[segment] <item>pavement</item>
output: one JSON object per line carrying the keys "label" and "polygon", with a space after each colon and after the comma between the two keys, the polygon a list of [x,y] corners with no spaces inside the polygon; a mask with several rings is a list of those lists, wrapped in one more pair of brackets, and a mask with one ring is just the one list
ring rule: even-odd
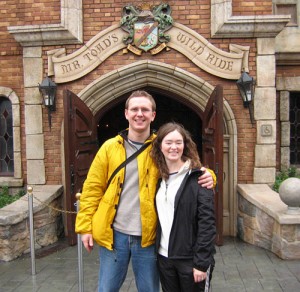
{"label": "pavement", "polygon": [[[300,260],[282,260],[269,251],[243,242],[236,238],[229,237],[224,239],[224,245],[217,248],[217,252],[215,256],[216,264],[212,281],[212,292],[271,291],[278,291],[295,292],[300,291]],[[54,245],[40,250],[37,250],[35,254],[35,266],[36,274],[32,276],[32,260],[29,254],[10,262],[0,262],[0,292],[6,292],[12,291],[27,292],[27,291],[52,292],[79,291],[78,274],[78,250],[77,246],[68,246],[64,239]],[[83,248],[83,282],[84,292],[97,292],[97,278],[99,263],[97,249],[94,249],[89,255]],[[120,291],[137,292],[135,285],[133,273],[130,265],[126,279]]]}

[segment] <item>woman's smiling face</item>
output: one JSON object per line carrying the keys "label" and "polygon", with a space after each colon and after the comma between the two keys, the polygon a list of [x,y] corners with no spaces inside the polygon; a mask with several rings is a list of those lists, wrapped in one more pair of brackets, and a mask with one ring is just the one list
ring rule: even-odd
{"label": "woman's smiling face", "polygon": [[181,160],[184,148],[184,143],[182,135],[176,130],[167,134],[163,139],[161,143],[161,150],[167,162],[175,162]]}

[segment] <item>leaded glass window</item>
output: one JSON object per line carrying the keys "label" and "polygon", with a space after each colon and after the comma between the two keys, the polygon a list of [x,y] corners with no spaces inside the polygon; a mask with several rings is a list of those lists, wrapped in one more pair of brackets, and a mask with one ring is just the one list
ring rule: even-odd
{"label": "leaded glass window", "polygon": [[5,175],[10,176],[14,174],[14,161],[13,140],[13,134],[12,111],[12,105],[10,100],[5,97],[0,96],[0,175],[4,176]]}
{"label": "leaded glass window", "polygon": [[291,92],[290,95],[290,163],[291,165],[300,166],[300,92]]}

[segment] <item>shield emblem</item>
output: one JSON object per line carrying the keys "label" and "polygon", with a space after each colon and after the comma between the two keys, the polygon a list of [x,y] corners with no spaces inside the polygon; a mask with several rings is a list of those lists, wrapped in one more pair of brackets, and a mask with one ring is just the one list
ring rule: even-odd
{"label": "shield emblem", "polygon": [[149,22],[145,23],[141,22],[136,22],[134,25],[134,42],[135,46],[147,52],[149,50],[153,48],[157,45],[158,41],[158,23],[156,22]]}

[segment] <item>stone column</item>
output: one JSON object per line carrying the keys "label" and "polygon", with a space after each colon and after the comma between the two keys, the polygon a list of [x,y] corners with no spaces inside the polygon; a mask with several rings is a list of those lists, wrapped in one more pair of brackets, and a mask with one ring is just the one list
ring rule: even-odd
{"label": "stone column", "polygon": [[276,99],[275,76],[276,73],[275,68],[276,64],[275,55],[275,38],[257,38],[257,76],[254,105],[254,117],[257,123],[257,142],[255,148],[254,183],[263,183],[272,184],[275,178],[276,164]]}
{"label": "stone column", "polygon": [[38,86],[42,82],[43,76],[42,47],[23,47],[23,54],[24,78],[24,92],[25,114],[25,124],[26,146],[27,176],[27,184],[39,185],[47,183],[46,182],[44,156],[44,141],[43,130],[42,107],[42,101]]}

